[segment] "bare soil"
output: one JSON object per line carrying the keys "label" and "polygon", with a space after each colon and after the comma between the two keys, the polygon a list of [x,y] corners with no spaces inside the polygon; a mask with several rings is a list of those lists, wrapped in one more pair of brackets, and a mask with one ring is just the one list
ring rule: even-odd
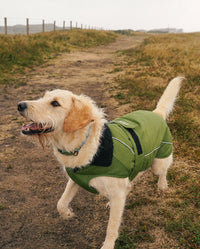
{"label": "bare soil", "polygon": [[[27,74],[21,77],[26,83],[25,85],[16,87],[12,86],[5,88],[1,87],[0,104],[0,191],[0,248],[5,249],[13,248],[18,249],[36,248],[49,249],[63,248],[76,249],[85,249],[100,248],[105,236],[109,212],[106,208],[106,200],[99,196],[90,194],[82,189],[72,203],[73,209],[77,216],[71,220],[67,221],[62,220],[57,211],[56,205],[66,185],[66,180],[58,162],[54,157],[50,148],[45,151],[39,146],[21,136],[20,131],[23,120],[17,112],[17,103],[22,100],[29,99],[35,99],[43,95],[44,91],[58,88],[70,90],[77,94],[83,93],[91,97],[101,106],[105,107],[109,120],[126,112],[126,106],[119,106],[116,99],[110,97],[115,90],[115,86],[114,77],[121,72],[111,73],[116,63],[119,63],[119,59],[115,53],[116,51],[133,47],[140,43],[143,38],[139,37],[122,37],[110,45],[68,53],[61,54],[57,58],[53,59],[41,67],[36,68]],[[158,238],[154,244],[150,247],[148,243],[139,248],[159,248],[161,237],[157,235],[163,231],[153,231]],[[124,213],[124,224],[134,226],[129,219],[131,209]],[[169,246],[174,247],[169,242],[170,239],[163,233],[162,240],[167,241]],[[136,190],[138,194],[144,190],[142,184]],[[151,211],[151,206],[149,206],[145,212]],[[153,193],[154,189],[150,191]]]}

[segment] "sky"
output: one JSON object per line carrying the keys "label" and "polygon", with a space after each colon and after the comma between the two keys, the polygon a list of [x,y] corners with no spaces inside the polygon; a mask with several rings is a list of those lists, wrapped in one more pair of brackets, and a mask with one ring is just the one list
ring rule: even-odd
{"label": "sky", "polygon": [[191,32],[200,31],[200,0],[7,0],[1,2],[0,13],[0,26],[4,25],[4,17],[8,17],[8,25],[19,24],[25,24],[26,18],[30,18],[30,23],[41,23],[44,18],[46,23],[52,22],[55,20],[58,25],[62,25],[62,23],[65,19],[66,25],[69,25],[70,20],[74,23],[83,24],[83,27],[88,26],[114,30],[121,29],[128,29],[139,30],[143,29],[148,30],[158,28],[180,28],[184,30],[184,32]]}

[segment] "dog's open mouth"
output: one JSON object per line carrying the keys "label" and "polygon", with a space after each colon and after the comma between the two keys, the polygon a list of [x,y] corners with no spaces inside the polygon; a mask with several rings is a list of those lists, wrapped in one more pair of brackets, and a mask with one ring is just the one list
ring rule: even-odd
{"label": "dog's open mouth", "polygon": [[23,123],[22,129],[22,133],[25,135],[34,135],[46,133],[52,132],[54,130],[53,127],[45,125],[44,127],[40,122],[40,124],[36,123],[32,122],[34,123],[26,124],[28,125],[24,124]]}

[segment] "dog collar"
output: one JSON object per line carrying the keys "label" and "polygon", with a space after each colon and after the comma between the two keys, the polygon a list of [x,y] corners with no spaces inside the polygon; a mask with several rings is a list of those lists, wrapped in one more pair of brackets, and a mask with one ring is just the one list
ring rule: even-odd
{"label": "dog collar", "polygon": [[69,156],[77,156],[82,147],[84,146],[88,139],[90,135],[92,126],[91,124],[90,127],[89,127],[87,135],[85,139],[82,143],[80,147],[76,148],[73,152],[69,152],[65,150],[58,149],[58,153],[59,152],[64,155]]}

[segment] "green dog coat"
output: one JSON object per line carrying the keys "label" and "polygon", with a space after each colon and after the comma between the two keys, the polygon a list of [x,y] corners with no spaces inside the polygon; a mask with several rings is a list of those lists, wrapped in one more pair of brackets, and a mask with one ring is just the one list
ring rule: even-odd
{"label": "green dog coat", "polygon": [[89,165],[74,169],[66,167],[66,170],[70,178],[83,188],[93,193],[97,193],[99,192],[89,185],[91,179],[101,176],[105,176],[121,178],[129,178],[131,182],[139,172],[144,171],[152,165],[154,158],[167,158],[172,152],[172,139],[170,131],[164,119],[158,114],[148,111],[135,111],[124,116],[113,120],[112,122],[106,124],[104,130],[99,148],[93,160]]}

